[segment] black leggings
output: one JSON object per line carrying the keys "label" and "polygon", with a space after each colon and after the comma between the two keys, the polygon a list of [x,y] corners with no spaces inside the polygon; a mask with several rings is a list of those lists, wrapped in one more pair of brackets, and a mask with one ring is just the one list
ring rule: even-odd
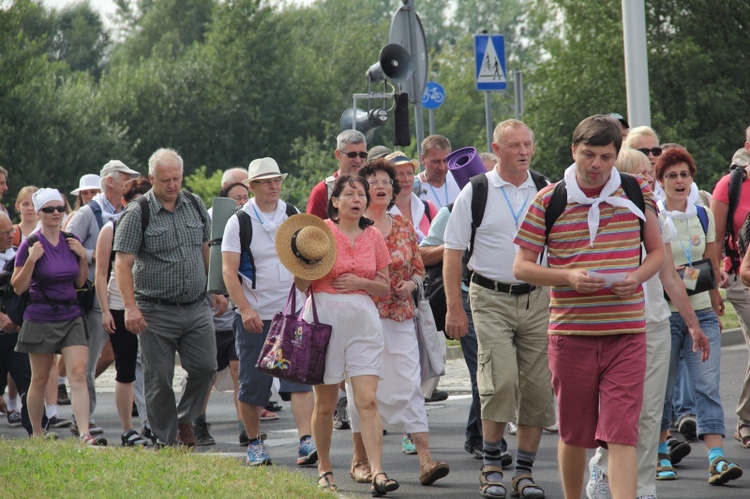
{"label": "black leggings", "polygon": [[109,336],[115,358],[116,377],[116,381],[122,383],[131,383],[135,381],[136,361],[138,350],[138,337],[126,329],[125,322],[125,314],[124,310],[110,310],[115,323],[115,333]]}

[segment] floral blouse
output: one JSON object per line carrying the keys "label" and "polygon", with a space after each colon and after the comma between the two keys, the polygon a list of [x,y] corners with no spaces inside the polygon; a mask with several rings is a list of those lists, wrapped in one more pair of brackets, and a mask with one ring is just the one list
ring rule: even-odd
{"label": "floral blouse", "polygon": [[384,237],[386,246],[391,256],[392,261],[389,267],[391,288],[390,293],[383,297],[373,297],[379,311],[381,318],[387,318],[399,322],[412,319],[414,315],[414,303],[411,295],[405,300],[398,299],[393,288],[402,281],[408,281],[412,276],[424,277],[425,273],[424,265],[419,252],[417,237],[412,223],[399,215],[394,215],[390,234]]}

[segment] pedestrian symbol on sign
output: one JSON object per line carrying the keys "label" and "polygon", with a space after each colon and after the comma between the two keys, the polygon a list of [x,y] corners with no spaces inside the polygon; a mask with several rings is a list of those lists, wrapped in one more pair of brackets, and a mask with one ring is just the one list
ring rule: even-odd
{"label": "pedestrian symbol on sign", "polygon": [[489,42],[487,46],[481,69],[477,78],[477,83],[489,83],[506,82],[506,78],[501,65],[493,43]]}

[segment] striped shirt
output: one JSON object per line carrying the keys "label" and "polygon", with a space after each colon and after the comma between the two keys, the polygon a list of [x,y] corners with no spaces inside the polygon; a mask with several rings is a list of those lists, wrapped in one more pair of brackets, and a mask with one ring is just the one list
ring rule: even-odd
{"label": "striped shirt", "polygon": [[164,209],[151,190],[144,195],[148,200],[150,211],[149,223],[144,233],[142,228],[140,203],[134,202],[130,203],[118,222],[113,250],[136,255],[133,267],[134,293],[136,298],[155,298],[177,302],[189,302],[197,300],[206,292],[207,280],[202,249],[202,244],[210,239],[210,223],[203,224],[203,220],[210,221],[209,216],[202,202],[198,203],[203,215],[198,213],[185,193],[181,192],[177,199],[174,213]]}
{"label": "striped shirt", "polygon": [[[530,207],[514,242],[518,245],[536,252],[541,252],[547,244],[549,267],[557,269],[585,269],[602,273],[627,273],[636,270],[640,263],[640,246],[641,240],[639,219],[626,208],[617,208],[605,203],[600,203],[600,223],[594,245],[590,245],[589,229],[587,219],[590,206],[573,202],[568,204],[552,228],[545,242],[545,213],[554,189],[552,184],[540,192]],[[630,298],[621,298],[614,294],[609,286],[594,293],[582,294],[567,286],[553,286],[550,290],[550,317],[549,334],[586,335],[604,335],[645,332],[643,286],[639,286]],[[656,205],[645,181],[640,181],[647,209],[657,214]],[[628,199],[620,186],[612,195]]]}

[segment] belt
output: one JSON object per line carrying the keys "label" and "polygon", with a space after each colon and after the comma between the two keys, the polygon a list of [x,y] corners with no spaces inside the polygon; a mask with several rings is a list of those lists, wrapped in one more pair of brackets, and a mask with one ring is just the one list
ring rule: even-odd
{"label": "belt", "polygon": [[169,300],[158,298],[140,296],[136,298],[136,301],[143,301],[160,305],[164,305],[181,307],[185,307],[193,305],[201,301],[204,298],[200,298],[192,301],[184,302],[177,302]]}
{"label": "belt", "polygon": [[536,288],[536,286],[527,283],[515,284],[508,284],[492,280],[484,277],[475,272],[471,276],[471,281],[483,287],[500,293],[504,293],[515,296],[528,294]]}

